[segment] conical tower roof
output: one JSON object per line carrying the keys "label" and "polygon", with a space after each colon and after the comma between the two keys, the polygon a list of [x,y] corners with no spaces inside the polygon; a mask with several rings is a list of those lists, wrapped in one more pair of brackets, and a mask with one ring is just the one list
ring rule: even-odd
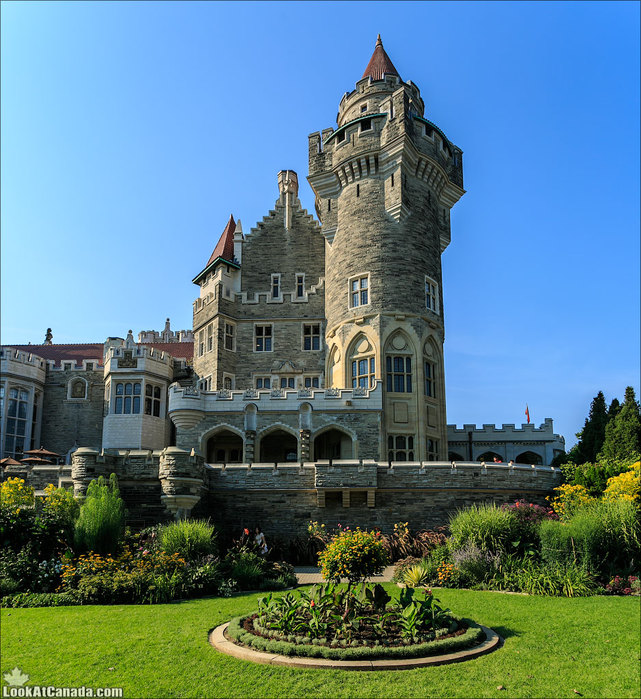
{"label": "conical tower roof", "polygon": [[380,35],[378,34],[374,52],[361,79],[371,77],[372,80],[382,80],[385,74],[392,74],[401,77],[384,49]]}
{"label": "conical tower roof", "polygon": [[230,213],[230,217],[222,234],[206,266],[207,267],[215,261],[216,259],[221,258],[232,263],[234,259],[234,233],[236,228],[236,224],[232,215]]}

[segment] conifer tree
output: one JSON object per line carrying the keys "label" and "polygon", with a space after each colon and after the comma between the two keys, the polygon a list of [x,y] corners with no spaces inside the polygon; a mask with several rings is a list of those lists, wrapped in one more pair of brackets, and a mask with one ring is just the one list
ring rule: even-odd
{"label": "conifer tree", "polygon": [[608,409],[607,417],[609,421],[615,417],[620,412],[621,406],[619,400],[615,397],[612,401]]}
{"label": "conifer tree", "polygon": [[604,394],[600,390],[593,400],[591,404],[589,415],[585,422],[583,430],[577,434],[579,441],[571,451],[573,461],[578,464],[586,463],[588,462],[593,463],[597,460],[597,456],[601,450],[605,439],[605,431],[608,420],[608,416]]}
{"label": "conifer tree", "polygon": [[641,420],[639,404],[636,399],[633,387],[627,387],[624,402],[619,411],[607,424],[603,446],[598,456],[599,460],[612,460],[631,461],[638,457],[641,451]]}

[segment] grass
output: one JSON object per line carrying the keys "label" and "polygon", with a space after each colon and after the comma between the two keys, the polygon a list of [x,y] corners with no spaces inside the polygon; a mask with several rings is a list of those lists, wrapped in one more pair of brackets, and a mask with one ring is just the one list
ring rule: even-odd
{"label": "grass", "polygon": [[[1,670],[3,674],[16,666],[30,676],[29,685],[123,687],[125,697],[446,697],[638,697],[641,693],[639,670],[640,631],[639,627],[640,599],[627,597],[552,598],[457,590],[440,590],[437,597],[457,615],[468,616],[493,628],[505,638],[505,646],[496,652],[465,663],[397,672],[360,673],[329,670],[298,670],[257,665],[217,653],[208,643],[208,631],[220,623],[255,609],[258,594],[248,594],[229,599],[216,598],[149,606],[107,606],[2,610]],[[388,592],[398,589],[388,584]]]}

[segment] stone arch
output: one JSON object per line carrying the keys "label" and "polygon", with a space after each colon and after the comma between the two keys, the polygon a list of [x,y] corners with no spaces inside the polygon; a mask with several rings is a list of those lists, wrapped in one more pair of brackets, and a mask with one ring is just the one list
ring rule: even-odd
{"label": "stone arch", "polygon": [[489,450],[484,452],[480,455],[476,457],[476,461],[484,461],[487,463],[493,462],[495,457],[499,458],[500,462],[504,462],[504,457],[496,452],[492,451],[493,450]]}
{"label": "stone arch", "polygon": [[342,358],[340,348],[335,344],[333,344],[328,351],[326,370],[326,387],[335,387],[336,380],[340,380],[340,362]]}
{"label": "stone arch", "polygon": [[227,423],[221,423],[206,432],[201,439],[201,453],[205,455],[205,461],[208,463],[241,463],[243,458],[245,436],[243,432],[236,427]]}
{"label": "stone arch", "polygon": [[347,459],[356,457],[356,453],[357,436],[355,432],[344,426],[333,423],[324,425],[316,430],[312,435],[311,439],[312,447],[312,460],[316,461],[328,459]]}
{"label": "stone arch", "polygon": [[279,462],[298,461],[300,452],[298,434],[294,428],[281,422],[275,422],[263,429],[257,434],[256,441],[256,451],[259,455],[259,462],[270,463]]}
{"label": "stone arch", "polygon": [[78,400],[83,400],[88,398],[88,381],[82,377],[73,377],[68,381],[67,399]]}
{"label": "stone arch", "polygon": [[540,455],[535,452],[527,450],[518,455],[515,459],[516,463],[532,465],[540,465],[543,463],[543,459]]}

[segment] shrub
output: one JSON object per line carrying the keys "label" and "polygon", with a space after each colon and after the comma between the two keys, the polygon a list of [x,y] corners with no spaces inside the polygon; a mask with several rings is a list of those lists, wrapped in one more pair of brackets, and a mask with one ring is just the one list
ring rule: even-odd
{"label": "shrub", "polygon": [[582,567],[574,564],[543,564],[532,559],[523,560],[516,556],[506,556],[499,564],[488,585],[492,589],[505,590],[540,595],[573,597],[580,596],[588,596],[594,594],[598,588],[591,574]]}
{"label": "shrub", "polygon": [[350,584],[364,580],[373,575],[380,574],[387,563],[387,555],[381,541],[381,536],[379,532],[369,532],[358,529],[354,531],[347,529],[336,535],[323,551],[319,553],[319,561],[321,565],[323,577],[327,580],[339,582],[341,578],[347,578]]}
{"label": "shrub", "polygon": [[605,500],[614,500],[621,499],[636,503],[641,502],[641,479],[638,474],[634,470],[630,470],[619,475],[608,479],[604,495]]}
{"label": "shrub", "polygon": [[424,530],[415,533],[411,532],[407,522],[394,523],[394,530],[392,534],[382,536],[382,542],[390,561],[396,561],[410,557],[425,558],[434,548],[446,544],[445,527],[439,527],[436,531]]}
{"label": "shrub", "polygon": [[215,528],[208,520],[188,519],[167,524],[160,529],[158,536],[160,548],[168,554],[176,554],[188,561],[192,561],[205,556],[217,553]]}
{"label": "shrub", "polygon": [[641,595],[641,582],[638,577],[633,575],[627,577],[623,577],[616,575],[606,586],[607,593],[618,595]]}
{"label": "shrub", "polygon": [[397,583],[403,583],[404,573],[410,568],[421,562],[423,559],[412,556],[410,556],[396,562],[396,563],[391,581]]}
{"label": "shrub", "polygon": [[547,499],[551,502],[551,507],[558,516],[561,521],[566,521],[581,508],[595,501],[589,494],[585,486],[579,485],[572,485],[565,483],[553,490],[558,494],[553,497],[549,495]]}
{"label": "shrub", "polygon": [[107,485],[103,477],[92,481],[89,485],[86,499],[80,509],[80,514],[76,523],[74,540],[78,551],[93,551],[104,554],[118,551],[124,533],[125,511],[124,504],[119,494],[116,476],[112,472]]}
{"label": "shrub", "polygon": [[550,564],[564,564],[576,563],[593,573],[601,576],[638,566],[641,559],[641,531],[637,509],[632,502],[624,500],[601,500],[580,509],[565,522],[543,522],[540,529],[541,547],[541,554],[544,561]]}
{"label": "shrub", "polygon": [[34,505],[34,491],[33,487],[27,485],[24,480],[16,477],[11,477],[0,484],[0,507],[4,509],[15,511],[25,507],[29,507]]}
{"label": "shrub", "polygon": [[74,606],[82,603],[78,595],[74,593],[44,593],[22,592],[17,594],[2,597],[1,606],[5,608],[20,608],[43,607]]}
{"label": "shrub", "polygon": [[451,549],[460,549],[469,543],[474,545],[484,552],[495,554],[507,553],[514,550],[515,544],[519,543],[520,527],[519,522],[513,512],[508,509],[503,509],[493,504],[489,505],[474,505],[458,512],[450,521],[450,528],[451,532],[450,545]]}
{"label": "shrub", "polygon": [[428,560],[422,559],[421,561],[405,569],[403,574],[402,581],[406,586],[414,588],[419,587],[423,587],[430,584],[433,578],[433,568],[429,564]]}
{"label": "shrub", "polygon": [[452,551],[451,556],[452,563],[455,569],[459,570],[459,583],[464,586],[472,586],[482,584],[491,578],[496,570],[500,561],[500,556],[480,549],[475,544],[468,542],[465,546],[458,550]]}

